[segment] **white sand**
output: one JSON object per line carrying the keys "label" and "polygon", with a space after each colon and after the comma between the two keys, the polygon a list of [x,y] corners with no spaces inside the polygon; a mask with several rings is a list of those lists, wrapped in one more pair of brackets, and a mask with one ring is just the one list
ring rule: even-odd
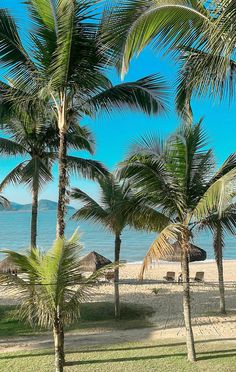
{"label": "white sand", "polygon": [[[121,280],[120,291],[120,297],[122,302],[127,302],[137,304],[145,304],[153,308],[154,313],[150,320],[155,328],[149,333],[149,338],[176,338],[184,336],[184,332],[182,312],[182,286],[175,283],[163,283],[163,278],[167,271],[175,271],[177,275],[180,271],[180,264],[172,263],[160,263],[153,268],[146,272],[145,279],[162,281],[157,283],[146,283],[141,285],[136,280],[139,274],[141,265],[137,264],[127,264],[120,269],[120,276]],[[194,278],[196,271],[205,271],[205,283],[192,285],[192,313],[194,333],[196,337],[202,338],[233,338],[236,334],[236,261],[225,261],[224,266],[226,289],[226,299],[227,315],[222,316],[218,314],[219,304],[219,296],[217,284],[217,275],[216,264],[212,262],[190,263],[190,276]],[[95,291],[93,301],[113,301],[113,283],[101,284]],[[8,295],[0,291],[0,304],[12,304],[17,302],[17,298]],[[157,296],[151,292],[154,287],[159,289]],[[121,284],[124,279],[134,284]]]}
{"label": "white sand", "polygon": [[[194,278],[196,271],[205,271],[205,284],[192,284],[192,313],[195,336],[214,337],[220,338],[229,337],[235,337],[236,331],[236,261],[225,261],[224,266],[226,289],[226,299],[227,315],[223,316],[219,315],[218,311],[219,307],[219,296],[217,284],[217,271],[215,262],[190,263],[190,276]],[[120,285],[120,296],[122,302],[131,302],[137,304],[145,304],[152,307],[155,312],[152,317],[151,320],[156,329],[155,333],[155,337],[173,337],[184,336],[184,332],[182,312],[182,286],[175,283],[157,283],[153,284]],[[180,264],[176,263],[160,263],[154,268],[148,270],[145,275],[145,279],[162,281],[167,271],[175,271],[177,276],[180,271]],[[141,265],[136,264],[128,264],[121,268],[120,279],[136,279],[139,274]],[[94,301],[100,301],[113,300],[113,285],[104,285],[99,287],[99,291],[97,291]],[[159,289],[157,296],[151,292],[154,287]]]}

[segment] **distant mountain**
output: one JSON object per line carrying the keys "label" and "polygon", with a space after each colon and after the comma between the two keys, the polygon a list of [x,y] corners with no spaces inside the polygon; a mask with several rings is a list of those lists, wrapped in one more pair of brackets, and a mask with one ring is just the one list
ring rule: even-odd
{"label": "distant mountain", "polygon": [[[31,211],[31,204],[21,204],[13,202],[10,202],[10,207],[6,208],[0,205],[0,211],[17,211],[22,212]],[[57,210],[57,203],[53,201],[44,199],[43,199],[39,201],[39,206],[38,210],[41,211],[48,211]],[[67,206],[68,210],[73,210],[76,209],[70,206]]]}

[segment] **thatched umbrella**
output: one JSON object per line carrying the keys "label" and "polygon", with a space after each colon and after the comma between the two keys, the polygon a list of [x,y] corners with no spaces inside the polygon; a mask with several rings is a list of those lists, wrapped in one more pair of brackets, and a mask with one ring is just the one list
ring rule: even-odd
{"label": "thatched umbrella", "polygon": [[9,257],[8,257],[4,259],[0,262],[0,273],[11,273],[15,274],[19,271],[18,270],[17,266],[13,263]]}
{"label": "thatched umbrella", "polygon": [[112,263],[110,260],[101,255],[94,251],[92,251],[85,256],[79,261],[81,269],[84,272],[94,272],[107,265]]}
{"label": "thatched umbrella", "polygon": [[[181,247],[179,243],[177,242],[176,242],[172,244],[173,252],[170,252],[168,255],[166,254],[159,258],[160,260],[164,261],[177,262],[181,262]],[[190,262],[198,261],[202,261],[206,260],[207,255],[205,250],[202,249],[196,246],[197,245],[190,244],[190,256],[189,258]]]}

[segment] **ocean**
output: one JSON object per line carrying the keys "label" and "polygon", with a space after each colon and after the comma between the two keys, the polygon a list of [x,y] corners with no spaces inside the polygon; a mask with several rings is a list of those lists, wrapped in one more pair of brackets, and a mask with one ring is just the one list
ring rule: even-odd
{"label": "ocean", "polygon": [[[0,212],[0,249],[13,249],[19,251],[25,250],[29,247],[30,231],[30,224],[31,212]],[[102,227],[89,222],[81,221],[72,221],[68,214],[67,219],[66,237],[70,237],[77,228],[80,235],[81,242],[83,245],[83,255],[94,250],[112,260],[114,255],[114,236]],[[155,238],[156,234],[136,231],[131,229],[125,229],[122,235],[121,259],[131,262],[141,262],[150,245]],[[38,246],[43,250],[47,250],[52,244],[55,238],[56,222],[56,211],[39,211],[38,236]],[[207,260],[213,260],[214,258],[212,243],[212,238],[209,233],[203,232],[196,237],[194,243],[207,251]],[[236,237],[227,236],[225,240],[224,258],[229,260],[236,259]]]}

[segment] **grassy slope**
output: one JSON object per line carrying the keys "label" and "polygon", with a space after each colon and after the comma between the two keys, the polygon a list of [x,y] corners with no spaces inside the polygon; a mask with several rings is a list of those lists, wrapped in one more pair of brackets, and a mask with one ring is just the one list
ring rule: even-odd
{"label": "grassy slope", "polygon": [[[157,345],[153,343],[131,343],[98,347],[91,347],[87,349],[81,348],[80,352],[68,351],[66,356],[67,364],[65,368],[65,372],[91,372],[98,371],[109,372],[113,371],[138,372],[160,371],[167,372],[214,372],[219,371],[232,372],[236,371],[236,342],[226,343],[213,343],[205,342],[197,343],[198,361],[196,364],[191,364],[186,361],[185,347],[185,343],[173,343],[174,340]],[[51,351],[37,352],[33,351],[28,353],[0,354],[0,371],[4,371],[19,372],[17,371],[32,372],[35,366],[37,366],[37,372],[54,372],[53,359],[53,355]]]}
{"label": "grassy slope", "polygon": [[[81,321],[78,323],[73,325],[70,329],[80,329],[85,331],[89,328],[124,328],[122,329],[130,328],[145,327],[150,325],[147,318],[152,313],[152,309],[147,307],[138,305],[122,304],[121,307],[121,321],[117,323],[114,319],[114,307],[113,303],[100,302],[102,303],[90,303],[81,305]],[[14,306],[0,306],[0,338],[19,336],[27,336],[39,333],[45,332],[45,330],[35,329],[30,328],[30,326],[20,321],[18,317]]]}

